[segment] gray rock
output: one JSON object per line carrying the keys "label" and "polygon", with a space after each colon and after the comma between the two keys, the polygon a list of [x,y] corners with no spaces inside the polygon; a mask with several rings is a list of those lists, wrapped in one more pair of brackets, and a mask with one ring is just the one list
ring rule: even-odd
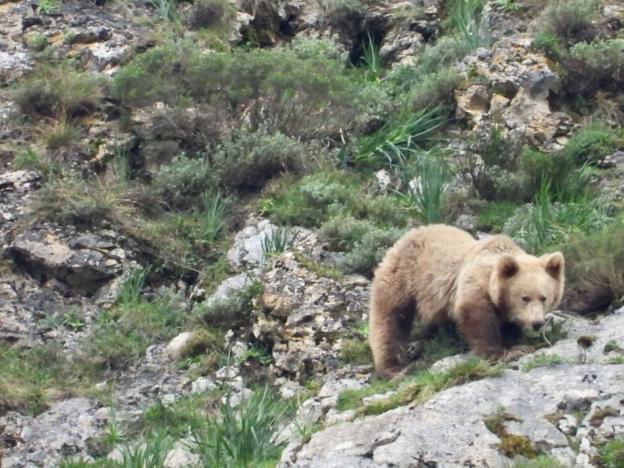
{"label": "gray rock", "polygon": [[62,227],[52,224],[47,224],[39,227],[32,227],[16,235],[10,248],[12,254],[20,264],[24,265],[30,274],[41,283],[53,278],[67,285],[72,291],[78,294],[89,294],[94,293],[112,278],[122,273],[127,254],[123,249],[117,248],[115,244],[105,237],[91,233],[74,233],[71,228]]}
{"label": "gray rock", "polygon": [[1,468],[16,467],[27,467],[54,466],[61,458],[87,456],[90,443],[103,433],[107,418],[107,413],[99,412],[97,402],[83,398],[74,398],[56,403],[47,411],[34,418],[10,412],[0,419],[0,427],[3,427],[2,438],[4,442],[9,444],[10,449],[6,450],[0,464]]}

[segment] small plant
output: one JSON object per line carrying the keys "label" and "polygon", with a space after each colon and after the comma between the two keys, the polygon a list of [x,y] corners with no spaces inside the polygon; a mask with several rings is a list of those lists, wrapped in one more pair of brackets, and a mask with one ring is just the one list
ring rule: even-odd
{"label": "small plant", "polygon": [[483,420],[488,429],[499,437],[501,441],[498,446],[499,451],[507,457],[512,458],[521,455],[529,459],[535,458],[538,454],[528,438],[522,436],[509,434],[505,427],[505,421],[520,421],[518,418],[505,412],[504,408],[499,407],[495,413]]}
{"label": "small plant", "polygon": [[289,227],[276,227],[263,237],[261,244],[262,246],[263,256],[265,260],[271,257],[276,256],[284,252],[294,241],[296,234],[291,234]]}
{"label": "small plant", "polygon": [[495,0],[494,3],[496,5],[505,11],[512,12],[516,11],[520,9],[520,5],[515,1],[517,0]]}
{"label": "small plant", "polygon": [[365,164],[379,163],[380,158],[389,164],[402,164],[416,153],[421,145],[427,141],[435,131],[442,127],[446,121],[439,108],[420,110],[412,114],[407,113],[392,121],[387,122],[383,127],[374,134],[362,139],[355,159],[356,163]]}
{"label": "small plant", "polygon": [[41,130],[41,136],[46,148],[53,150],[57,150],[64,147],[69,147],[73,144],[76,143],[79,137],[79,128],[65,118],[61,118],[61,119],[52,123]]}
{"label": "small plant", "polygon": [[444,221],[444,196],[450,175],[449,169],[445,162],[440,156],[432,155],[424,155],[416,161],[417,178],[410,181],[409,190],[407,196],[414,205],[421,221],[426,224],[430,224]]}
{"label": "small plant", "polygon": [[537,455],[535,458],[524,461],[518,461],[513,464],[514,468],[564,468],[564,466],[559,460],[554,457],[541,454],[543,455]]}
{"label": "small plant", "polygon": [[141,442],[131,445],[128,444],[122,447],[121,451],[122,459],[121,465],[125,468],[141,468],[150,467],[159,468],[164,467],[164,463],[168,452],[173,446],[173,442],[164,431],[160,431],[151,435],[145,442]]}
{"label": "small plant", "polygon": [[102,80],[90,73],[78,71],[66,64],[56,65],[40,65],[17,89],[13,96],[20,111],[25,115],[43,117],[70,119],[91,113],[96,109],[102,95]]}
{"label": "small plant", "polygon": [[178,19],[177,10],[177,0],[149,0],[149,4],[156,9],[161,20],[166,21],[174,21]]}
{"label": "small plant", "polygon": [[363,49],[363,53],[361,61],[365,68],[366,72],[366,79],[373,82],[379,82],[383,72],[383,67],[380,52],[380,46],[374,42],[372,37],[369,32],[367,35],[367,41],[364,45]]}
{"label": "small plant", "polygon": [[223,197],[219,191],[214,194],[204,194],[203,199],[204,210],[199,215],[200,225],[203,240],[209,243],[215,242],[220,236],[227,223],[227,218],[228,200]]}
{"label": "small plant", "polygon": [[423,111],[423,109],[438,108],[440,114],[448,114],[453,109],[454,95],[454,90],[459,86],[463,79],[459,73],[451,67],[450,67],[419,77],[410,88],[406,100],[408,108],[415,112]]}
{"label": "small plant", "polygon": [[37,9],[37,13],[47,15],[57,13],[60,9],[60,0],[38,0]]}
{"label": "small plant", "polygon": [[191,428],[192,448],[199,455],[203,466],[258,466],[265,462],[277,459],[281,450],[280,446],[275,443],[274,434],[284,420],[288,409],[266,388],[255,392],[249,398],[243,399],[239,405],[235,407],[230,401],[230,397],[226,395],[226,401],[220,405],[218,417],[205,419],[203,424]]}
{"label": "small plant", "polygon": [[487,43],[488,37],[488,27],[482,14],[483,9],[485,2],[484,0],[449,0],[448,5],[449,22],[453,28],[457,29],[463,41],[473,49],[478,47]]}
{"label": "small plant", "polygon": [[141,293],[151,269],[149,266],[145,268],[138,267],[131,270],[123,284],[120,291],[118,301],[119,304],[127,305],[140,303],[141,297]]}
{"label": "small plant", "polygon": [[583,40],[591,40],[592,21],[597,17],[600,3],[596,0],[551,0],[543,11],[539,19],[537,28],[539,33],[543,35],[552,35],[561,40],[567,45]]}

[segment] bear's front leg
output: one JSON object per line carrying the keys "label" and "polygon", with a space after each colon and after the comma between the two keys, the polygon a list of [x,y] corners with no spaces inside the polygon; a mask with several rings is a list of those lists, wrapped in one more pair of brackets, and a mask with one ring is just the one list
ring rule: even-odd
{"label": "bear's front leg", "polygon": [[457,308],[458,326],[461,333],[464,337],[473,353],[480,357],[488,359],[498,359],[504,356],[500,327],[501,323],[497,316],[494,308],[488,300],[484,299],[463,304],[459,304]]}

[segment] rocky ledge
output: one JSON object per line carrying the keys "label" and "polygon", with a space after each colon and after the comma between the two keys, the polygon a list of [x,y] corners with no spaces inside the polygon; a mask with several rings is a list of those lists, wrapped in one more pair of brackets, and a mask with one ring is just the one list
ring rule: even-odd
{"label": "rocky ledge", "polygon": [[[514,445],[527,448],[519,451],[530,456],[541,454],[548,456],[565,466],[594,466],[598,447],[624,432],[624,367],[620,350],[612,345],[624,339],[624,308],[597,321],[575,318],[568,319],[568,337],[545,351],[540,351],[525,356],[499,377],[490,378],[447,389],[422,404],[403,406],[382,414],[334,425],[314,434],[306,444],[293,444],[284,451],[280,467],[446,466],[510,466],[522,456],[514,452]],[[442,361],[433,368],[444,367]]]}

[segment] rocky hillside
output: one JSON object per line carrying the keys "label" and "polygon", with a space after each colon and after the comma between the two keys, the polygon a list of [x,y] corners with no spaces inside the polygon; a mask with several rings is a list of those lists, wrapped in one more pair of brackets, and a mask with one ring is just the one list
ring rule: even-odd
{"label": "rocky hillside", "polygon": [[[620,0],[147,0],[0,0],[0,467],[28,467],[471,466],[624,466],[624,6]],[[453,328],[437,330],[432,337],[416,327],[409,351],[413,363],[405,375],[388,382],[372,376],[367,317],[370,277],[387,248],[410,227],[439,222],[456,225],[480,237],[504,231],[530,252],[564,251],[568,281],[564,301],[542,334],[523,338],[528,354],[512,362],[490,363],[472,357]]]}

